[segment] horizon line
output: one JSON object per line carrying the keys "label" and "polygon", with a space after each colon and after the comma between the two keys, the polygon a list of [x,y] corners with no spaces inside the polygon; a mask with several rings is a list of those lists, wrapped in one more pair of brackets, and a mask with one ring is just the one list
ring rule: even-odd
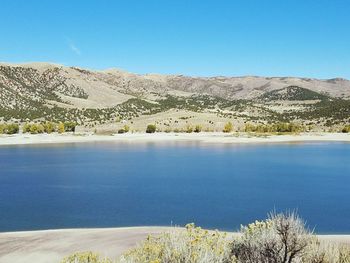
{"label": "horizon line", "polygon": [[341,80],[350,81],[350,79],[344,77],[338,76],[326,78],[313,77],[292,75],[253,75],[255,74],[239,75],[191,75],[183,73],[156,73],[158,72],[139,73],[133,72],[122,68],[116,67],[108,67],[101,69],[94,68],[74,65],[69,65],[62,63],[58,63],[50,61],[38,61],[16,62],[10,62],[0,61],[0,65],[11,66],[28,66],[32,64],[43,64],[60,67],[77,68],[87,70],[94,72],[104,72],[114,70],[131,74],[136,75],[144,76],[151,75],[174,76],[181,76],[193,78],[221,78],[219,77],[228,78],[247,78],[251,77],[260,78],[290,78],[305,79],[322,80],[320,81],[327,80],[336,80],[334,79]]}

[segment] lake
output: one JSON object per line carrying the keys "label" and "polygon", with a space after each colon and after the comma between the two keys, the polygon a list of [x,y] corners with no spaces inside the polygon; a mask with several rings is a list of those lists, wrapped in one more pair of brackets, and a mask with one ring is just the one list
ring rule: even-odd
{"label": "lake", "polygon": [[10,146],[0,147],[0,231],[9,231],[64,228],[107,227],[156,225],[182,225],[191,222],[206,228],[215,228],[232,231],[239,229],[240,224],[246,224],[257,219],[264,219],[269,211],[296,210],[317,233],[350,233],[350,144],[342,143],[273,144],[249,145],[207,145],[199,143],[165,143],[161,144],[143,143],[80,143],[72,144],[29,146]]}

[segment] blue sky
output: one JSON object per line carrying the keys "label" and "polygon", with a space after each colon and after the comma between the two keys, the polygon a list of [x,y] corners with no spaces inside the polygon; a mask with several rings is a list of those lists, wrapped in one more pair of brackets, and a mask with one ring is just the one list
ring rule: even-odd
{"label": "blue sky", "polygon": [[138,0],[110,1],[104,0],[21,0],[1,1],[0,10],[0,61],[11,62],[45,61],[97,69],[115,67],[138,73],[161,73],[203,76],[224,75],[230,76],[253,75],[276,76],[301,76],[322,78],[343,77],[350,79],[350,0],[227,0]]}

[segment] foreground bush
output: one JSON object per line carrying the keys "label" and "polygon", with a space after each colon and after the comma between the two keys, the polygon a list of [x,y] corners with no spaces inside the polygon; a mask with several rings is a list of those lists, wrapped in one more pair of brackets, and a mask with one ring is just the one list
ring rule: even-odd
{"label": "foreground bush", "polygon": [[90,252],[79,252],[81,253],[76,253],[62,260],[61,263],[112,263],[112,261],[110,259],[106,258],[101,258],[98,254]]}
{"label": "foreground bush", "polygon": [[[283,213],[281,214],[272,214],[264,221],[257,221],[246,226],[241,226],[240,236],[227,235],[221,232],[204,230],[192,224],[187,224],[185,230],[181,228],[175,228],[170,231],[157,236],[150,236],[139,246],[127,252],[115,262],[124,263],[216,263],[350,263],[350,248],[334,243],[321,242],[313,233],[306,229],[304,221],[293,213]],[[75,254],[65,259],[64,263],[83,263],[87,262],[100,263],[105,263],[111,261],[103,261],[95,254],[87,252]]]}
{"label": "foreground bush", "polygon": [[149,236],[145,242],[140,247],[131,250],[121,257],[120,262],[123,263],[137,263],[152,262],[156,263],[171,262],[211,262],[215,263],[226,262],[233,262],[230,258],[231,254],[228,240],[226,234],[217,231],[213,232],[210,232],[194,226],[194,224],[188,224],[185,231],[181,231],[180,229],[175,229],[168,233],[164,233],[157,237],[153,237]]}
{"label": "foreground bush", "polygon": [[291,214],[284,214],[272,215],[265,221],[261,222],[257,221],[241,229],[242,237],[232,243],[232,251],[238,261],[243,263],[264,262],[278,262],[282,263],[301,262],[302,256],[312,239],[311,233],[306,230],[303,221],[293,213]]}

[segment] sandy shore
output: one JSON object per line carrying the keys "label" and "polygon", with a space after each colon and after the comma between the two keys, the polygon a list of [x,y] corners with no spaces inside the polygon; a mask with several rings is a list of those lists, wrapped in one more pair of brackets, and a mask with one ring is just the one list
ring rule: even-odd
{"label": "sandy shore", "polygon": [[47,134],[31,135],[25,134],[7,135],[0,135],[0,145],[14,145],[37,144],[64,143],[98,142],[125,142],[129,143],[156,142],[185,142],[218,143],[228,144],[233,143],[278,143],[301,142],[332,142],[350,142],[350,134],[336,133],[305,133],[297,135],[282,135],[260,136],[254,136],[246,134],[202,133],[189,133],[157,133],[153,134],[139,133],[130,133],[126,134],[106,135],[76,134]]}
{"label": "sandy shore", "polygon": [[[59,262],[65,256],[78,251],[97,251],[102,255],[115,259],[126,250],[133,247],[146,238],[148,234],[158,234],[170,229],[166,227],[132,227],[128,228],[113,228],[91,229],[78,229],[56,230],[17,232],[0,233],[0,263],[17,263],[21,262],[50,263]],[[320,235],[320,239],[329,241],[350,244],[350,235]]]}

